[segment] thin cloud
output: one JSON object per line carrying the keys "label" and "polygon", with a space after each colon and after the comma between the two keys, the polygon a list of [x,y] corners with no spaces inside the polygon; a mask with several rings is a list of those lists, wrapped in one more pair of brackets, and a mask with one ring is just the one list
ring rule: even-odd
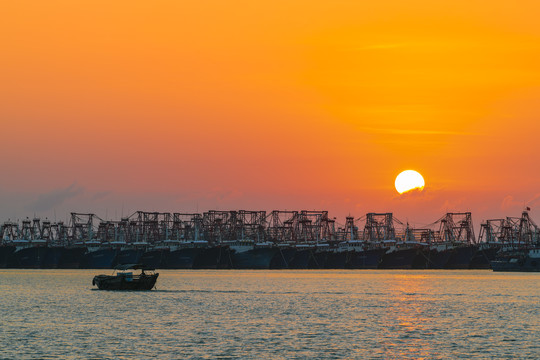
{"label": "thin cloud", "polygon": [[74,183],[65,188],[57,189],[52,191],[44,194],[39,195],[38,199],[32,205],[29,210],[31,211],[40,212],[48,211],[54,208],[59,206],[67,200],[83,193],[85,189]]}
{"label": "thin cloud", "polygon": [[540,200],[540,193],[536,193],[531,199],[527,201],[527,206],[529,206],[531,207],[537,204]]}
{"label": "thin cloud", "polygon": [[243,195],[242,191],[236,190],[228,190],[216,189],[213,191],[208,193],[206,197],[206,199],[213,200],[217,202],[217,203],[221,203],[241,198]]}
{"label": "thin cloud", "polygon": [[392,198],[401,201],[405,201],[413,199],[423,200],[424,201],[433,199],[433,195],[432,190],[434,189],[427,187],[422,188],[424,189],[416,188],[412,189],[401,194],[397,194]]}
{"label": "thin cloud", "polygon": [[458,199],[450,200],[446,200],[440,208],[440,210],[446,213],[448,212],[461,211],[459,209],[463,208],[466,203],[464,199],[462,198],[456,198]]}
{"label": "thin cloud", "polygon": [[101,191],[96,193],[92,196],[92,200],[99,200],[104,198],[111,194],[111,192],[109,191]]}
{"label": "thin cloud", "polygon": [[363,132],[370,133],[384,134],[401,135],[473,135],[475,134],[464,132],[449,131],[437,130],[431,130],[409,129],[383,128],[374,128],[364,127],[359,129],[363,131]]}
{"label": "thin cloud", "polygon": [[408,43],[384,43],[380,44],[376,44],[370,45],[360,48],[360,50],[384,50],[402,48],[408,47],[412,44]]}
{"label": "thin cloud", "polygon": [[501,210],[507,210],[517,208],[517,207],[521,207],[523,204],[522,202],[518,201],[515,200],[513,196],[509,195],[505,197],[504,198],[501,203],[501,207],[500,205]]}

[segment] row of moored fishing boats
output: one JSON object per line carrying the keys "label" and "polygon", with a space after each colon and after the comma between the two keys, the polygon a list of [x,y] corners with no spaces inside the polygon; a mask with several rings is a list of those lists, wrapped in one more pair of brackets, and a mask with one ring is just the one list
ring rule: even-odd
{"label": "row of moored fishing boats", "polygon": [[[109,269],[121,264],[139,264],[158,269],[489,269],[500,271],[539,271],[540,231],[525,210],[520,218],[510,218],[488,220],[482,224],[478,242],[475,237],[470,213],[448,213],[433,223],[421,228],[414,228],[397,220],[392,213],[369,213],[358,219],[347,217],[345,224],[340,225],[324,211],[244,211],[211,211],[200,214],[138,212],[119,221],[106,221],[93,214],[72,213],[69,223],[25,219],[21,223],[8,221],[0,225],[0,268],[32,268]],[[364,222],[363,230],[356,224],[360,221]]]}
{"label": "row of moored fishing boats", "polygon": [[162,269],[487,269],[492,267],[496,270],[534,271],[535,265],[534,250],[523,248],[505,248],[500,244],[443,244],[429,245],[412,242],[387,241],[379,243],[368,243],[361,241],[348,241],[335,244],[325,243],[314,245],[287,245],[268,243],[255,243],[251,241],[236,241],[212,247],[203,241],[153,247],[142,244],[93,244],[85,246],[67,247],[52,247],[42,244],[38,245],[29,243],[22,247],[14,245],[4,245],[0,247],[0,268],[69,268],[106,269],[113,268],[119,264],[140,263],[150,267]]}

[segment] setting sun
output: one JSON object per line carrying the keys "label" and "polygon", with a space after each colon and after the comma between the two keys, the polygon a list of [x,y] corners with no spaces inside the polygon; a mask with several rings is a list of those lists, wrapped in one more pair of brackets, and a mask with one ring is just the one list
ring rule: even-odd
{"label": "setting sun", "polygon": [[395,187],[397,191],[401,194],[408,191],[415,189],[423,190],[425,183],[424,179],[421,174],[416,171],[412,170],[405,170],[398,175],[395,180]]}

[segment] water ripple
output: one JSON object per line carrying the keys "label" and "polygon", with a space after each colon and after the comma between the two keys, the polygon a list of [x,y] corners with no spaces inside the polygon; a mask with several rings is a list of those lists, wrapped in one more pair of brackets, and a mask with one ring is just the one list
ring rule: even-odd
{"label": "water ripple", "polygon": [[223,271],[163,271],[158,282],[158,290],[147,292],[107,292],[90,290],[94,271],[50,270],[0,270],[0,315],[0,359],[145,359],[157,357],[161,359],[261,359],[430,359],[467,358],[486,359],[540,359],[540,274],[497,274],[487,271],[414,272],[388,271]]}

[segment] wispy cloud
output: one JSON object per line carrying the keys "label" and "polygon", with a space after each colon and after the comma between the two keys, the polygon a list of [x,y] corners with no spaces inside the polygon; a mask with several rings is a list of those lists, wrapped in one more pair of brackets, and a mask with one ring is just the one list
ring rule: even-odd
{"label": "wispy cloud", "polygon": [[512,210],[523,209],[526,207],[532,207],[540,203],[540,193],[536,193],[533,197],[526,201],[516,200],[513,195],[508,195],[504,197],[502,201],[500,206],[501,210]]}
{"label": "wispy cloud", "polygon": [[41,212],[50,210],[60,205],[65,201],[70,198],[72,198],[83,193],[85,189],[75,183],[73,183],[66,188],[58,189],[52,191],[44,194],[39,195],[38,199],[31,205],[29,211]]}
{"label": "wispy cloud", "polygon": [[473,135],[472,133],[451,131],[443,130],[433,130],[411,129],[384,128],[377,128],[362,127],[360,130],[367,133],[387,134],[400,135]]}
{"label": "wispy cloud", "polygon": [[419,188],[415,188],[405,192],[401,194],[395,194],[394,199],[401,201],[420,200],[424,201],[433,199],[433,195],[430,188],[429,187],[425,187],[421,189]]}
{"label": "wispy cloud", "polygon": [[462,209],[466,206],[466,202],[464,198],[454,198],[456,199],[449,200],[445,200],[443,204],[439,208],[441,212],[445,212],[445,213],[453,211],[463,211]]}
{"label": "wispy cloud", "polygon": [[109,191],[101,191],[96,193],[92,196],[92,200],[99,200],[104,198],[110,195],[112,193]]}
{"label": "wispy cloud", "polygon": [[206,199],[208,199],[216,201],[217,203],[221,203],[240,198],[244,195],[241,191],[234,189],[225,190],[225,189],[216,188],[206,194]]}
{"label": "wispy cloud", "polygon": [[523,206],[523,202],[517,201],[515,200],[513,196],[509,195],[507,195],[502,201],[500,206],[501,210],[508,210],[517,208]]}
{"label": "wispy cloud", "polygon": [[403,48],[407,47],[411,45],[410,43],[381,43],[379,44],[374,44],[366,46],[359,48],[359,50],[383,50],[392,49]]}
{"label": "wispy cloud", "polygon": [[540,199],[540,193],[536,193],[530,200],[528,200],[526,204],[531,207],[539,203]]}

